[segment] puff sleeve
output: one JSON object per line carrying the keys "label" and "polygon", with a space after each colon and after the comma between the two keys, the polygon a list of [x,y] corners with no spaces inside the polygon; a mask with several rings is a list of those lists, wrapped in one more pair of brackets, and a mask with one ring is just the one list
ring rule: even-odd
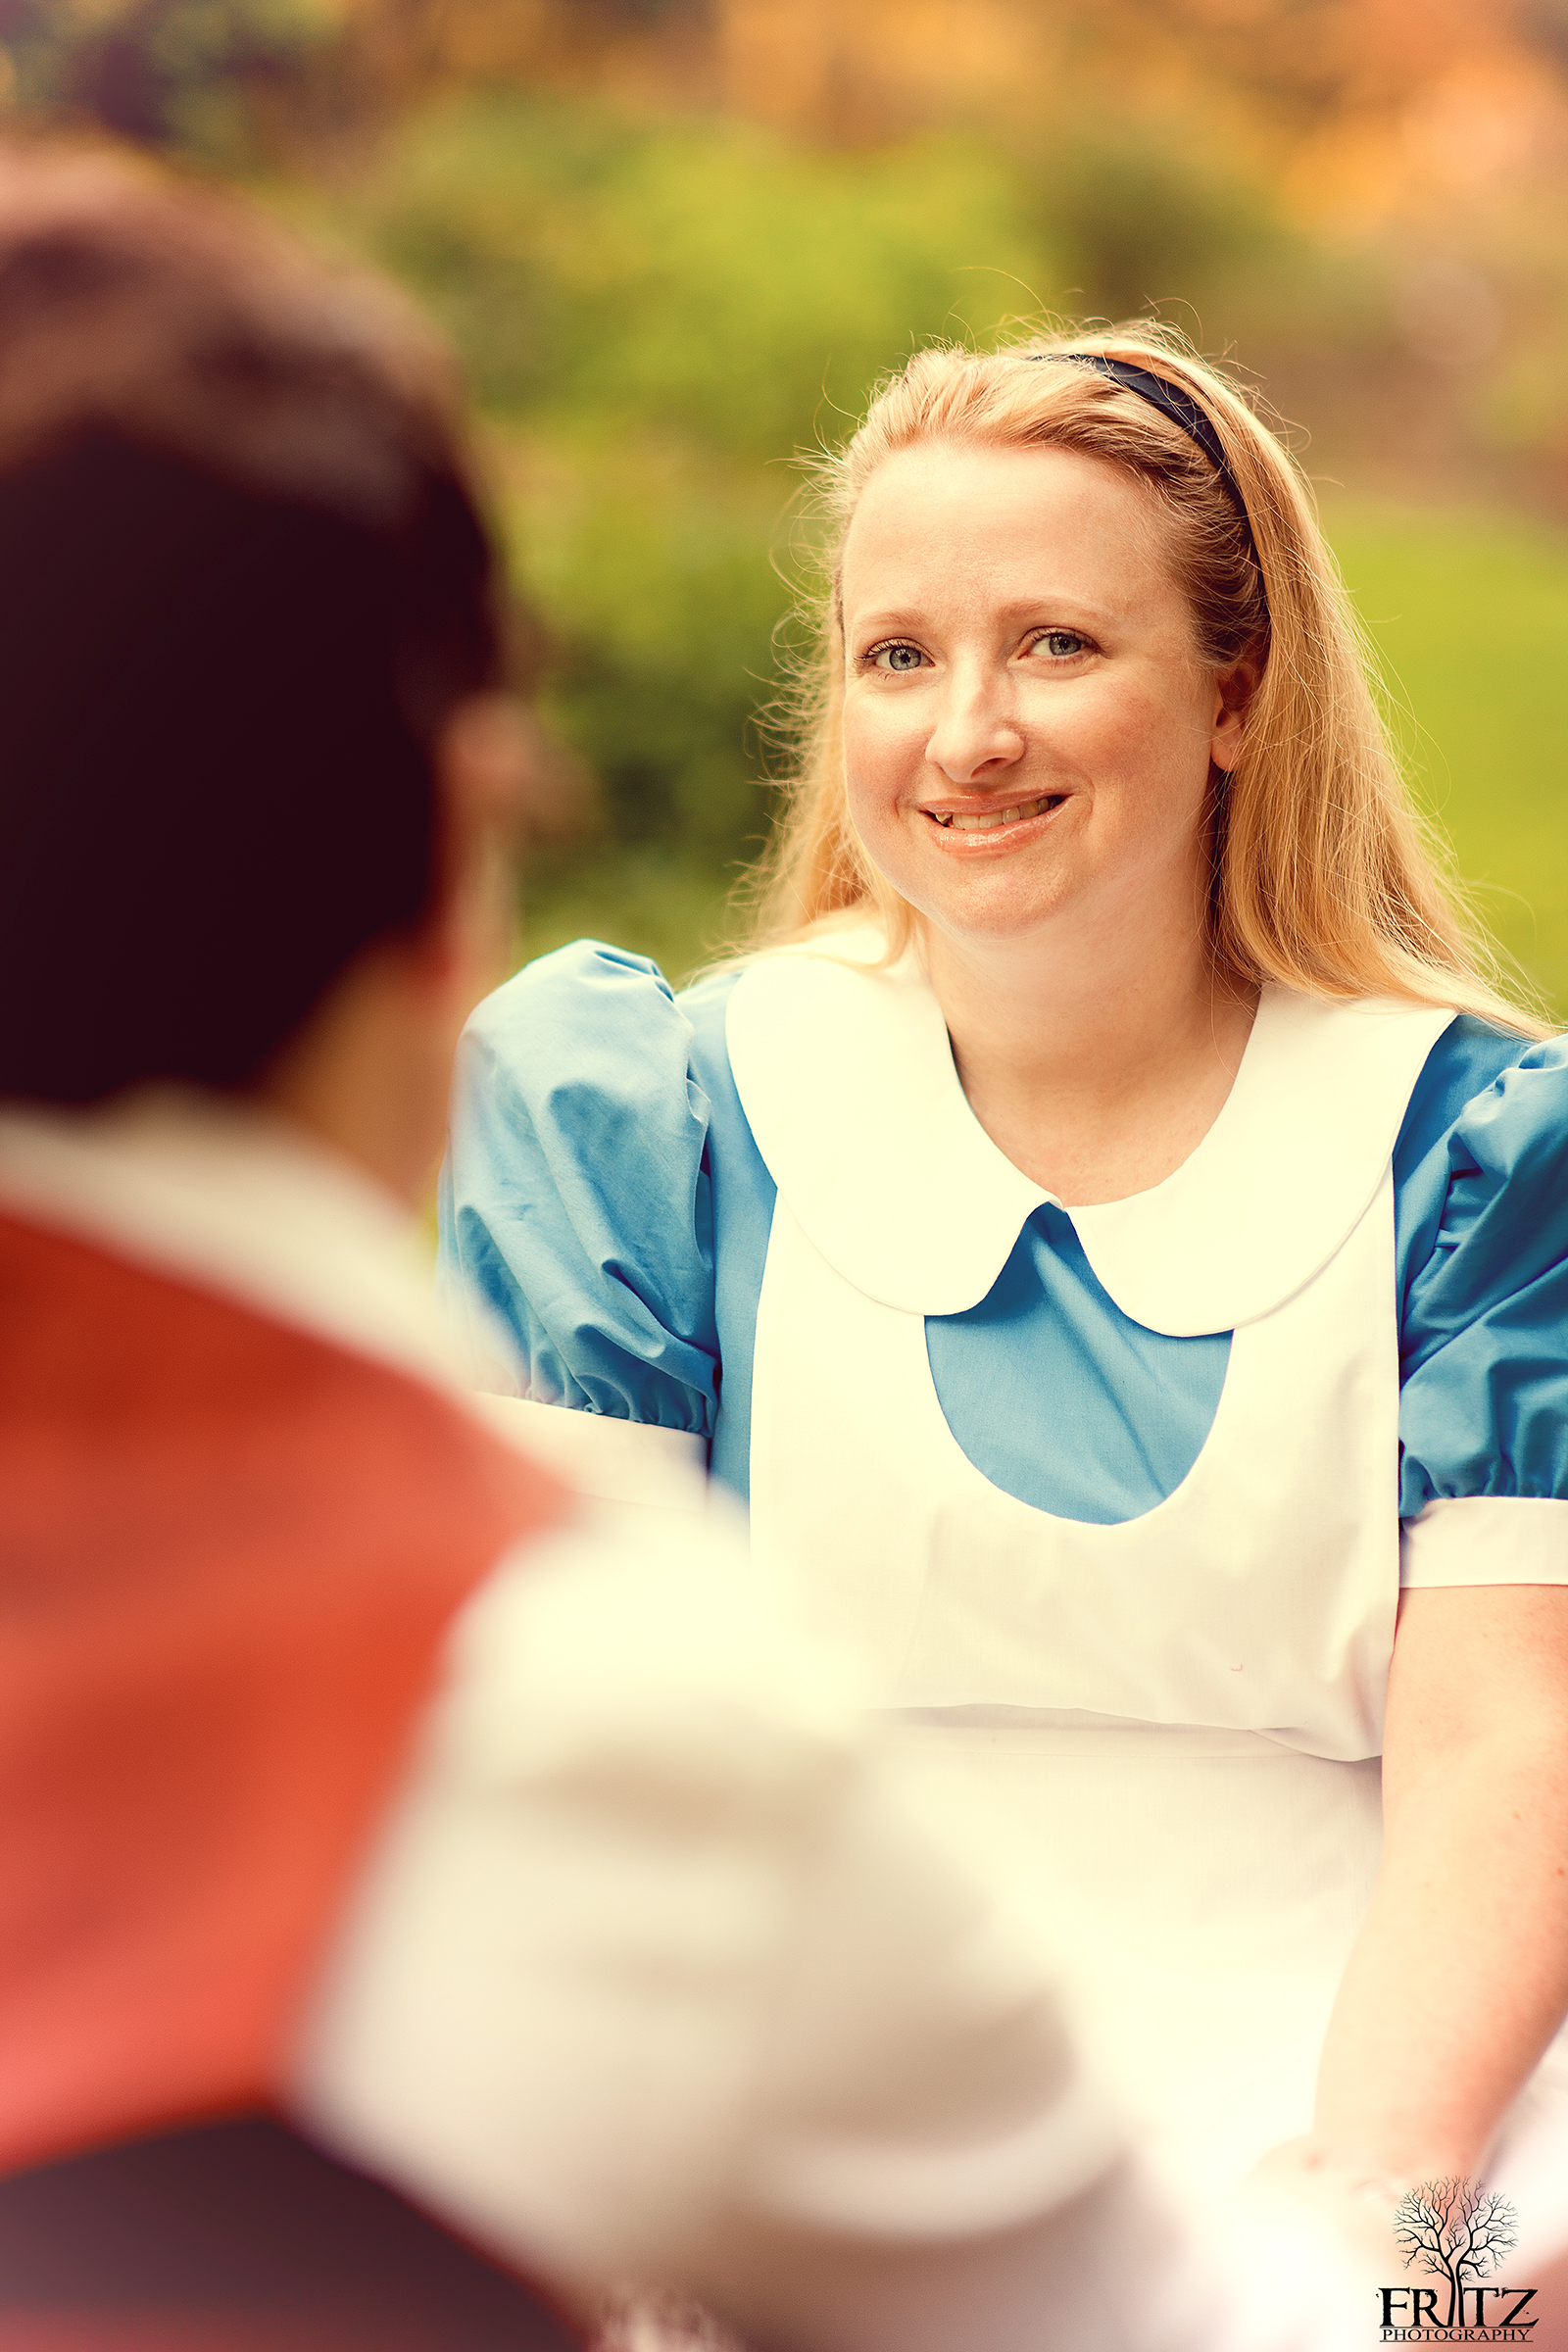
{"label": "puff sleeve", "polygon": [[1406,1180],[1401,1309],[1401,1506],[1404,1584],[1568,1583],[1568,1039],[1527,1047],[1433,1139]]}
{"label": "puff sleeve", "polygon": [[692,1032],[662,976],[649,960],[594,942],[578,942],[527,966],[482,1004],[467,1024],[459,1051],[449,1146],[440,1191],[440,1283],[457,1311],[498,1320],[514,1345],[519,1396],[612,1420],[710,1439],[716,1407],[718,1368],[710,1179],[706,1157],[710,1102],[690,1064]]}

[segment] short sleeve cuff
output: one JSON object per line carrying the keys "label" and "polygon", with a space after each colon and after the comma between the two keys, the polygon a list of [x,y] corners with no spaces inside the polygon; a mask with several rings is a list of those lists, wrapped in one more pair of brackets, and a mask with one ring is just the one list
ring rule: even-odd
{"label": "short sleeve cuff", "polygon": [[1568,1585],[1568,1499],[1483,1496],[1436,1499],[1402,1527],[1400,1582],[1404,1589],[1526,1584]]}

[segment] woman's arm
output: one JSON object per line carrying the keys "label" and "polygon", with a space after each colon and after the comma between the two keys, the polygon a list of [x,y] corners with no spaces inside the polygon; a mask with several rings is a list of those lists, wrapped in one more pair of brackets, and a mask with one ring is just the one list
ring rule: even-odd
{"label": "woman's arm", "polygon": [[1502,2115],[1568,2008],[1568,1587],[1517,1586],[1428,1588],[1403,1593],[1390,1680],[1384,1756],[1385,1847],[1376,1892],[1334,2010],[1322,2059],[1313,2137],[1319,2148],[1393,2177],[1470,2174],[1482,2163]]}

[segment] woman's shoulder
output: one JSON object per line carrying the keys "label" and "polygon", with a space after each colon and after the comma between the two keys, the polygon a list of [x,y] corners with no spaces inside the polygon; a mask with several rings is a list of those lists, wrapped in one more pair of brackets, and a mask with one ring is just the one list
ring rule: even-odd
{"label": "woman's shoulder", "polygon": [[440,1212],[444,1276],[482,1299],[512,1332],[531,1394],[612,1416],[708,1432],[717,1398],[711,1189],[707,1157],[712,1105],[703,1064],[722,1027],[722,992],[710,981],[679,999],[654,961],[604,943],[581,940],[529,963],[482,1003],[467,1024],[460,1051]]}
{"label": "woman's shoulder", "polygon": [[727,1079],[725,1013],[739,970],[712,971],[678,992],[652,958],[601,942],[583,939],[530,961],[480,1004],[466,1026],[459,1054],[459,1093],[470,1102],[477,1093],[509,1119],[537,1120],[598,1148],[609,1122],[638,1158],[663,1130],[684,1128],[696,1108],[692,1087],[708,1093]]}
{"label": "woman's shoulder", "polygon": [[[1457,1500],[1514,1505],[1568,1496],[1568,1395],[1561,1367],[1568,1359],[1568,1037],[1534,1040],[1461,1016],[1433,1052],[1396,1154],[1401,1373],[1401,1517],[1424,1528],[1427,1505]],[[1465,1583],[1537,1581],[1531,1561],[1551,1554],[1542,1574],[1554,1578],[1561,1531],[1533,1515],[1523,1543],[1515,1514],[1492,1541],[1474,1515],[1466,1528]],[[1405,1559],[1407,1583],[1455,1581],[1419,1548]]]}
{"label": "woman's shoulder", "polygon": [[1568,1152],[1568,1035],[1538,1040],[1468,1014],[1459,1014],[1433,1047],[1409,1102],[1395,1155],[1396,1182],[1402,1185],[1419,1180],[1423,1170],[1446,1187],[1454,1176],[1474,1168],[1490,1169],[1496,1178],[1523,1177],[1545,1164],[1558,1165]]}
{"label": "woman's shoulder", "polygon": [[[1405,1301],[1402,1341],[1408,1364],[1488,1316],[1503,1313],[1522,1327],[1547,1316],[1568,1341],[1568,1300],[1560,1278],[1568,1251],[1568,1037],[1533,1039],[1461,1015],[1433,1050],[1410,1103],[1394,1159],[1400,1292]],[[1528,1292],[1535,1300],[1527,1315],[1515,1304]]]}
{"label": "woman's shoulder", "polygon": [[647,1077],[649,1051],[677,1050],[691,1028],[669,982],[653,959],[600,941],[584,938],[529,961],[480,1004],[466,1026],[464,1050],[529,1085],[547,1084],[590,1066],[598,1082],[612,1077],[634,1086]]}
{"label": "woman's shoulder", "polygon": [[602,942],[584,939],[527,963],[478,1006],[466,1028],[458,1054],[453,1144],[466,1166],[492,1155],[516,1168],[519,1148],[529,1152],[536,1175],[566,1183],[568,1169],[602,1195],[648,1205],[654,1181],[685,1192],[701,1159],[714,1114],[724,1122],[732,1097],[724,1020],[738,970],[711,971],[677,993],[653,959]]}

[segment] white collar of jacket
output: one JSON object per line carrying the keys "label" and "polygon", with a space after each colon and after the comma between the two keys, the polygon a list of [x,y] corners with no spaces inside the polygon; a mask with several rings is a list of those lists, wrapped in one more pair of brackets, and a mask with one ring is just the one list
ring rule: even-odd
{"label": "white collar of jacket", "polygon": [[458,1335],[445,1325],[432,1297],[429,1252],[409,1210],[341,1156],[278,1114],[195,1090],[156,1086],[89,1110],[45,1109],[9,1103],[0,1108],[0,1209],[29,1223],[75,1236],[121,1258],[244,1305],[465,1398],[473,1374]]}
{"label": "white collar of jacket", "polygon": [[[730,996],[726,1032],[735,1083],[760,1153],[791,1211],[830,1265],[863,1294],[891,1307],[937,1317],[968,1311],[990,1293],[1033,1209],[1056,1199],[1015,1168],[979,1125],[960,1088],[937,998],[913,955],[881,971],[882,935],[867,928],[838,931],[757,957]],[[1206,1136],[1177,1171],[1147,1193],[1069,1212],[1095,1274],[1119,1309],[1144,1328],[1177,1337],[1226,1331],[1269,1313],[1318,1273],[1364,1212],[1381,1183],[1415,1078],[1453,1011],[1382,1000],[1330,1002],[1267,986],[1230,1097]]]}

